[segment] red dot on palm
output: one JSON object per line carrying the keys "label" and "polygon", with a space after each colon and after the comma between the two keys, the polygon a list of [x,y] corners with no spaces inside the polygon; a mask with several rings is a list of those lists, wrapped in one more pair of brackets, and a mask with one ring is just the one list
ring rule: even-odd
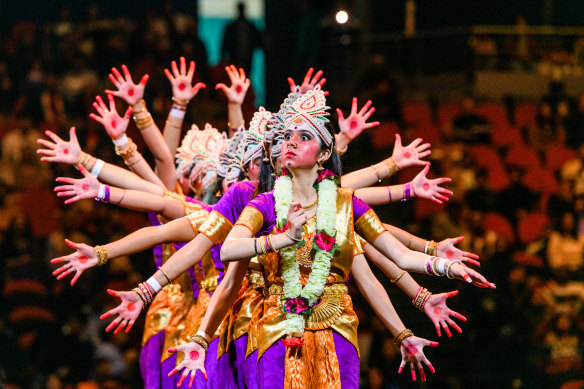
{"label": "red dot on palm", "polygon": [[114,119],[111,123],[111,127],[114,129],[116,128],[117,124],[117,123]]}
{"label": "red dot on palm", "polygon": [[447,250],[446,252],[446,256],[449,260],[450,259],[454,256],[454,254],[453,250]]}
{"label": "red dot on palm", "polygon": [[424,191],[428,191],[430,188],[430,184],[428,183],[424,183],[423,185],[423,189]]}
{"label": "red dot on palm", "polygon": [[242,87],[241,85],[237,85],[235,89],[236,91],[236,93],[240,93],[242,91]]}
{"label": "red dot on palm", "polygon": [[409,158],[411,157],[411,153],[409,151],[405,151],[403,154],[403,155],[405,158]]}
{"label": "red dot on palm", "polygon": [[79,261],[82,265],[83,264],[87,263],[88,259],[86,256],[81,256],[79,257]]}
{"label": "red dot on palm", "polygon": [[194,350],[189,352],[189,355],[192,360],[197,360],[199,357],[199,352],[198,352]]}
{"label": "red dot on palm", "polygon": [[63,151],[63,153],[67,155],[69,152],[69,150],[65,148]]}
{"label": "red dot on palm", "polygon": [[350,129],[354,129],[356,128],[358,124],[356,120],[352,120],[350,123]]}
{"label": "red dot on palm", "polygon": [[134,311],[135,311],[136,307],[135,303],[129,303],[127,307],[127,310],[131,312]]}
{"label": "red dot on palm", "polygon": [[407,346],[407,350],[410,355],[415,355],[418,351],[416,347],[412,346]]}
{"label": "red dot on palm", "polygon": [[89,189],[89,185],[85,184],[83,186],[82,184],[82,188],[84,191],[88,191]]}
{"label": "red dot on palm", "polygon": [[135,95],[134,94],[134,91],[131,87],[128,91],[128,95],[131,96]]}
{"label": "red dot on palm", "polygon": [[186,88],[186,85],[182,83],[178,85],[178,89],[182,91]]}
{"label": "red dot on palm", "polygon": [[434,314],[438,315],[442,313],[442,308],[440,307],[434,307],[433,310]]}

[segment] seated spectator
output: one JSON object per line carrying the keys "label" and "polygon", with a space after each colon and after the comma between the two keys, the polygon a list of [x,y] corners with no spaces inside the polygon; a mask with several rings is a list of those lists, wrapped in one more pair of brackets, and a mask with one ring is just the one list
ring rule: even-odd
{"label": "seated spectator", "polygon": [[576,271],[582,268],[584,256],[584,236],[577,234],[577,226],[573,212],[565,212],[562,216],[559,224],[555,230],[551,232],[549,239],[547,254],[548,265],[553,269],[562,267],[566,267],[572,271]]}
{"label": "seated spectator", "polygon": [[584,145],[581,145],[578,150],[579,158],[574,159],[566,162],[562,167],[560,172],[562,180],[568,180],[573,182],[573,192],[575,196],[579,195],[584,194]]}
{"label": "seated spectator", "polygon": [[475,100],[470,96],[464,98],[461,105],[462,109],[461,113],[454,118],[452,125],[453,127],[452,132],[455,139],[469,143],[488,143],[490,140],[490,136],[492,129],[487,119],[481,116],[477,113]]}
{"label": "seated spectator", "polygon": [[485,212],[493,210],[495,203],[495,193],[489,188],[488,181],[488,172],[484,169],[479,169],[476,174],[476,187],[466,192],[465,201],[471,210],[477,210]]}

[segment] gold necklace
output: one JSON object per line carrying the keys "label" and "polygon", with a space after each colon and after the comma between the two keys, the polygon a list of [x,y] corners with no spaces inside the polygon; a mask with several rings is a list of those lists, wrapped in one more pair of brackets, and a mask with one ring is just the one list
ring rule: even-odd
{"label": "gold necklace", "polygon": [[306,206],[302,206],[302,208],[306,211],[308,211],[314,208],[318,205],[318,195],[316,199],[312,204]]}

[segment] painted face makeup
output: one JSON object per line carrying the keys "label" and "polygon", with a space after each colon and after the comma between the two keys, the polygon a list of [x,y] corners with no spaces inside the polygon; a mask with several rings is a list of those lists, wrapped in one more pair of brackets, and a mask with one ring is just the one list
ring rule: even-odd
{"label": "painted face makeup", "polygon": [[321,145],[320,140],[313,134],[309,124],[301,120],[297,120],[292,123],[285,130],[281,156],[283,166],[287,168],[310,168],[316,165],[318,156],[321,149]]}
{"label": "painted face makeup", "polygon": [[259,174],[260,166],[262,158],[257,158],[248,164],[248,176],[251,182],[252,181],[258,181],[259,179]]}

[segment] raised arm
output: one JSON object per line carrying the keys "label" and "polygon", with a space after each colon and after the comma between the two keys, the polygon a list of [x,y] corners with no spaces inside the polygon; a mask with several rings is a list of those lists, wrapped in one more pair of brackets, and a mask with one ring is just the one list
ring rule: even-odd
{"label": "raised arm", "polygon": [[176,151],[179,146],[182,127],[188,103],[192,99],[198,94],[199,90],[206,87],[205,83],[199,82],[193,86],[192,82],[196,66],[194,61],[190,61],[189,67],[187,72],[185,58],[180,56],[180,70],[175,61],[171,62],[172,73],[168,69],[164,69],[164,73],[170,82],[172,87],[173,103],[164,128],[163,135],[165,142],[172,155]]}
{"label": "raised arm", "polygon": [[241,107],[244,101],[245,97],[250,85],[250,80],[246,76],[243,68],[237,69],[235,65],[225,66],[225,70],[229,77],[232,86],[228,87],[222,83],[218,83],[215,88],[215,89],[223,91],[228,101],[228,124],[231,132],[244,125],[244,121]]}
{"label": "raised arm", "polygon": [[403,200],[407,200],[413,197],[417,197],[424,198],[442,204],[442,201],[447,201],[450,199],[446,195],[453,195],[453,191],[440,187],[440,184],[452,181],[446,177],[434,179],[429,179],[426,177],[430,167],[429,163],[412,181],[402,185],[396,185],[384,187],[369,187],[355,190],[355,195],[371,206],[380,205]]}
{"label": "raised arm", "polygon": [[349,116],[345,118],[342,111],[337,107],[338,123],[340,131],[335,138],[336,149],[339,155],[343,155],[346,151],[349,143],[359,135],[360,135],[363,130],[377,126],[381,123],[377,121],[369,123],[366,122],[375,111],[375,109],[372,105],[371,100],[368,100],[361,109],[357,113],[358,101],[356,97],[353,97],[351,111]]}
{"label": "raised arm", "polygon": [[430,162],[420,160],[431,154],[429,142],[422,144],[422,138],[416,139],[407,146],[402,146],[400,134],[396,134],[396,139],[393,150],[392,157],[366,168],[349,173],[341,177],[341,186],[356,189],[374,185],[376,183],[380,183],[382,179],[390,177],[396,172],[407,167],[417,165],[425,165]]}
{"label": "raised arm", "polygon": [[123,99],[133,108],[134,118],[136,125],[140,131],[142,136],[155,159],[155,171],[167,189],[172,190],[176,187],[176,175],[173,156],[168,148],[160,131],[152,118],[151,114],[147,110],[143,97],[145,85],[148,79],[148,75],[144,76],[139,84],[134,84],[128,68],[122,64],[122,69],[124,76],[114,67],[109,77],[118,91],[112,91],[106,90],[106,93],[110,93]]}
{"label": "raised arm", "polygon": [[[388,330],[395,337],[406,330],[392,304],[386,291],[373,274],[364,257],[361,253],[354,258],[351,272],[360,291]],[[438,342],[433,342],[414,336],[409,336],[403,340],[399,346],[402,354],[402,362],[400,366],[399,374],[407,362],[410,366],[412,375],[412,380],[416,380],[415,366],[417,367],[423,382],[426,380],[425,373],[421,361],[434,373],[435,371],[433,367],[424,354],[423,347],[428,346],[434,347],[438,346]]]}
{"label": "raised arm", "polygon": [[98,122],[103,126],[115,145],[116,154],[122,157],[125,163],[132,171],[145,180],[160,186],[164,187],[163,183],[154,172],[150,166],[137,150],[135,143],[126,134],[132,107],[128,108],[123,118],[119,116],[117,112],[113,95],[108,94],[109,110],[101,97],[97,96],[93,106],[99,115],[91,113],[90,117]]}

